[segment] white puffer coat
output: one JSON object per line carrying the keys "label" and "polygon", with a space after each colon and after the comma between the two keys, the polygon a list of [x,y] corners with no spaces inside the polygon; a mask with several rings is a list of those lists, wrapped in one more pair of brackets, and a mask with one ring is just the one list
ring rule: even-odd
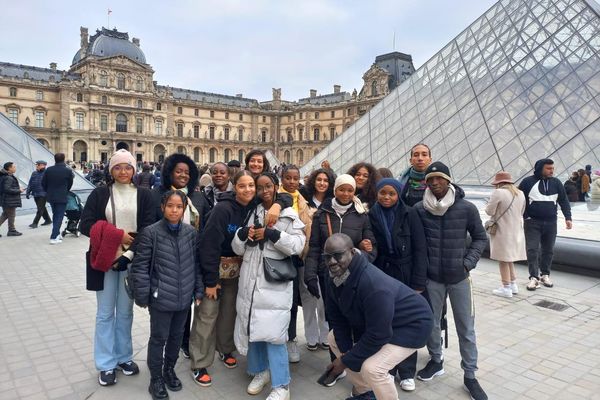
{"label": "white puffer coat", "polygon": [[[292,304],[293,289],[292,282],[271,283],[264,278],[263,257],[281,259],[293,255],[298,255],[302,252],[305,242],[304,225],[294,210],[290,207],[283,210],[274,228],[282,232],[279,239],[275,244],[268,240],[264,244],[264,251],[258,246],[246,246],[246,242],[239,239],[237,231],[232,242],[232,248],[236,254],[243,256],[243,262],[241,267],[236,304],[237,315],[235,324],[234,337],[236,348],[240,354],[246,355],[249,341],[254,342],[265,342],[277,344],[283,344],[287,342],[287,332],[290,320],[290,311]],[[264,224],[264,207],[260,204],[255,211],[261,224]],[[254,225],[254,218],[250,218],[247,226]]]}

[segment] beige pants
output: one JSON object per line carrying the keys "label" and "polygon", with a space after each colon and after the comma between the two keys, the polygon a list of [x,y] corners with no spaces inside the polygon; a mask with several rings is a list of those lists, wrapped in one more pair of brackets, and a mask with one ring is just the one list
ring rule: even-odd
{"label": "beige pants", "polygon": [[194,306],[194,317],[190,334],[190,342],[189,346],[191,363],[191,369],[209,368],[213,363],[216,350],[224,354],[232,353],[235,349],[235,345],[233,337],[236,315],[236,302],[239,278],[233,279],[220,280],[221,288],[221,294],[219,300],[215,300],[204,298],[199,306]]}
{"label": "beige pants", "polygon": [[[354,394],[362,394],[368,391],[372,390],[378,400],[398,400],[398,393],[394,382],[394,378],[390,375],[389,371],[402,361],[416,351],[416,349],[410,348],[406,348],[390,344],[386,344],[376,353],[364,361],[360,372],[353,371],[348,368],[346,369],[348,376],[354,387]],[[338,347],[332,329],[329,333],[329,344],[336,357],[341,357],[341,353]]]}

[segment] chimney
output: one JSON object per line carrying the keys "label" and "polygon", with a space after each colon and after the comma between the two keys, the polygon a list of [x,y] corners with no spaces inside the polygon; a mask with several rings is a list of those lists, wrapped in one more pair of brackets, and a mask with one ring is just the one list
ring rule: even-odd
{"label": "chimney", "polygon": [[310,89],[310,97],[313,98],[317,96],[317,90],[313,89]]}
{"label": "chimney", "polygon": [[80,27],[80,50],[81,50],[80,54],[80,58],[84,58],[86,56],[88,44],[88,36],[89,38],[88,32],[88,28],[84,27]]}
{"label": "chimney", "polygon": [[243,98],[243,94],[239,93],[240,94],[236,94],[235,97],[239,98]]}
{"label": "chimney", "polygon": [[50,65],[50,69],[53,69],[51,70],[56,71],[57,67],[57,63],[55,62],[51,62]]}
{"label": "chimney", "polygon": [[132,38],[132,43],[138,47],[140,47],[140,39],[138,38],[134,38],[136,37]]}
{"label": "chimney", "polygon": [[334,90],[334,93],[340,93],[341,89],[341,86],[339,85],[335,85],[333,86]]}

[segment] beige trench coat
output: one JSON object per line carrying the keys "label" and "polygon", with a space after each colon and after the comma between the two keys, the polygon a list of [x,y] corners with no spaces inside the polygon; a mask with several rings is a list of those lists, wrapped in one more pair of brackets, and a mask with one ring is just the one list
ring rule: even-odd
{"label": "beige trench coat", "polygon": [[[518,195],[510,208],[498,221],[496,234],[490,236],[490,258],[497,261],[512,262],[526,259],[526,251],[524,230],[523,223],[523,214],[525,209],[526,201],[523,193],[520,190]],[[509,206],[513,197],[511,191],[502,188],[493,190],[490,200],[484,211],[494,220],[502,214]]]}

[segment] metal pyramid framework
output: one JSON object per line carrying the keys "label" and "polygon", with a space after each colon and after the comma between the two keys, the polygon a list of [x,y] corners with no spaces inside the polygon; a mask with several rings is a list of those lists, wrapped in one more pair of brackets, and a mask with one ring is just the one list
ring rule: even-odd
{"label": "metal pyramid framework", "polygon": [[[0,113],[0,168],[4,163],[9,161],[15,163],[17,167],[17,171],[15,175],[18,179],[21,187],[26,189],[31,174],[35,168],[35,163],[38,159],[47,161],[49,166],[54,164],[54,158],[53,154],[32,136],[14,123],[4,115]],[[80,192],[85,191],[89,192],[95,187],[80,175],[76,173],[72,190]]]}
{"label": "metal pyramid framework", "polygon": [[397,88],[304,166],[303,174],[318,167],[325,158],[338,173],[345,171],[354,163],[365,159],[378,167],[389,167],[397,177],[409,164],[409,153],[412,146],[422,141],[431,147],[433,159],[447,163],[457,183],[473,185],[489,184],[496,171],[508,170],[516,180],[528,175],[537,159],[548,157],[554,158],[556,174],[563,177],[589,163],[595,168],[600,163],[600,7],[591,0],[502,0],[493,6]]}

